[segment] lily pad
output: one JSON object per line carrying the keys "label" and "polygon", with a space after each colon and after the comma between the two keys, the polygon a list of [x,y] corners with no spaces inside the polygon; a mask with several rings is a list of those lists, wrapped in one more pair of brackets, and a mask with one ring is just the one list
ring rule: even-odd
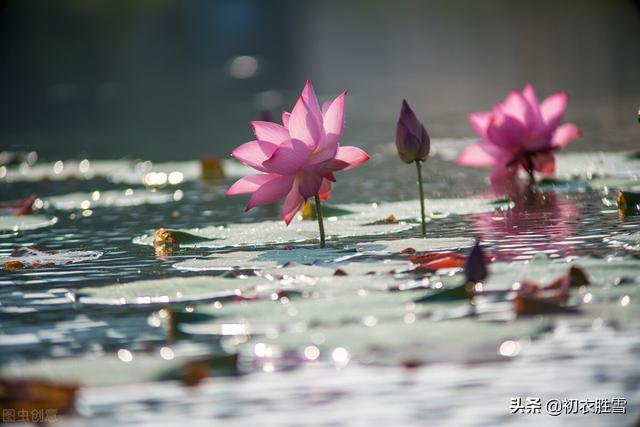
{"label": "lily pad", "polygon": [[162,204],[174,201],[174,194],[156,191],[127,189],[122,191],[114,190],[101,192],[96,190],[92,193],[73,193],[49,197],[44,200],[44,204],[45,208],[50,206],[56,209],[64,210],[85,209],[104,207],[118,207],[137,206],[145,204]]}
{"label": "lily pad", "polygon": [[572,178],[577,177],[589,179],[593,177],[613,177],[637,180],[640,175],[640,158],[633,155],[635,153],[628,151],[612,152],[570,153],[561,153],[556,156],[556,175],[563,178]]}
{"label": "lily pad", "polygon": [[356,244],[356,249],[361,252],[388,253],[399,253],[406,249],[413,249],[418,252],[453,250],[470,247],[475,244],[475,240],[471,238],[406,238],[408,239],[387,240],[383,240],[361,243]]}
{"label": "lily pad", "polygon": [[[338,279],[350,283],[346,286],[348,290],[337,295],[332,292],[324,292],[325,297],[311,298],[300,298],[283,302],[279,300],[275,301],[259,301],[244,305],[238,304],[222,304],[222,308],[216,308],[209,306],[196,307],[192,314],[200,315],[204,314],[209,315],[212,320],[209,324],[216,325],[232,323],[237,324],[241,323],[254,330],[264,330],[269,327],[282,331],[290,329],[297,322],[315,325],[337,325],[353,322],[361,322],[366,316],[373,315],[381,320],[389,318],[400,319],[406,312],[406,305],[415,296],[402,293],[375,292],[367,293],[359,293],[355,290],[367,285],[360,279],[358,284],[353,280],[343,277]],[[331,281],[324,278],[312,285],[321,293],[324,286],[333,287]],[[189,313],[185,313],[183,320],[189,324]],[[427,313],[427,309],[417,306],[418,312]],[[200,320],[193,323],[205,323]]]}
{"label": "lily pad", "polygon": [[471,296],[468,284],[462,284],[457,286],[449,288],[434,292],[419,298],[414,301],[420,303],[427,303],[455,301],[465,300],[469,300]]}
{"label": "lily pad", "polygon": [[354,254],[350,254],[346,251],[329,248],[318,249],[316,248],[296,248],[288,250],[284,249],[279,249],[260,251],[249,251],[222,253],[216,253],[205,258],[193,259],[179,262],[173,265],[174,268],[186,271],[212,271],[242,269],[251,269],[272,268],[289,263],[310,264],[321,261],[330,261]]}
{"label": "lily pad", "polygon": [[640,319],[640,283],[628,283],[615,286],[611,286],[595,288],[590,288],[576,297],[584,301],[588,293],[587,300],[590,302],[582,304],[581,309],[584,312],[591,318],[598,318],[608,322],[619,322],[623,323],[636,322]]}
{"label": "lily pad", "polygon": [[[18,167],[9,167],[0,182],[19,182],[60,181],[72,179],[83,179],[104,178],[116,183],[139,185],[148,184],[150,172],[152,177],[163,178],[164,184],[179,184],[183,182],[196,180],[201,177],[201,166],[198,160],[178,162],[154,163],[147,161],[139,161],[123,159],[119,160],[62,160],[54,162],[41,162],[31,166],[24,164]],[[252,170],[233,159],[221,159],[226,178],[236,178],[252,173]]]}
{"label": "lily pad", "polygon": [[[399,273],[411,271],[416,267],[413,263],[406,261],[386,260],[382,262],[358,262],[336,263],[322,263],[311,265],[288,265],[284,267],[275,269],[265,269],[259,274],[269,274],[273,276],[302,277],[320,277],[343,276],[360,276]],[[338,282],[336,286],[341,286]]]}
{"label": "lily pad", "polygon": [[[314,242],[318,240],[317,224],[313,221],[297,219],[287,227],[282,221],[268,221],[244,224],[231,224],[227,226],[213,226],[196,229],[176,230],[194,237],[186,243],[180,245],[184,247],[226,248],[231,247],[255,247],[278,244],[293,243]],[[339,209],[351,211],[355,213],[334,217],[327,217],[325,227],[328,241],[354,237],[362,237],[393,234],[412,228],[416,225],[404,221],[394,222],[377,221],[393,215],[398,218],[405,218],[413,222],[419,215],[419,200],[376,204],[361,204],[339,205]],[[492,211],[496,209],[511,207],[511,203],[507,200],[473,199],[434,199],[428,201],[429,211],[432,216],[446,216],[451,213],[463,214]],[[147,234],[133,239],[134,244],[153,245],[153,235]]]}
{"label": "lily pad", "polygon": [[350,356],[364,362],[385,363],[398,363],[408,357],[422,361],[479,360],[495,357],[495,350],[503,340],[533,336],[547,329],[550,323],[539,319],[509,323],[491,323],[466,320],[432,321],[432,314],[453,308],[451,304],[414,305],[410,303],[416,293],[370,293],[359,295],[352,294],[333,298],[298,299],[284,303],[273,301],[258,302],[247,305],[223,305],[221,309],[197,308],[195,313],[208,313],[211,317],[208,323],[200,317],[191,324],[187,314],[179,326],[182,331],[188,333],[220,335],[227,325],[242,325],[241,333],[252,335],[252,340],[240,348],[251,352],[256,343],[264,343],[288,350],[302,351],[306,346],[315,345],[329,357],[334,348],[344,348]]}
{"label": "lily pad", "polygon": [[632,233],[622,233],[613,235],[609,240],[614,243],[621,243],[627,249],[635,251],[640,251],[640,232],[634,232]]}
{"label": "lily pad", "polygon": [[0,218],[0,232],[16,232],[20,231],[31,230],[48,227],[56,223],[58,218],[51,218],[39,215],[12,216],[6,216],[2,215]]}
{"label": "lily pad", "polygon": [[[227,226],[212,226],[198,229],[184,230],[178,230],[202,241],[195,241],[179,245],[185,247],[226,248],[233,247],[256,247],[279,244],[292,243],[314,242],[318,240],[318,226],[316,222],[299,220],[291,223],[288,227],[281,221],[265,221],[256,223],[240,224],[231,224]],[[352,216],[345,216],[334,220],[330,219],[324,224],[328,241],[352,237],[357,237],[383,235],[395,233],[410,229],[413,225],[403,222],[396,224],[362,225],[362,221],[347,218]],[[144,235],[133,239],[133,243],[147,245],[153,245],[153,235]]]}
{"label": "lily pad", "polygon": [[506,263],[502,262],[495,262],[489,265],[489,277],[486,283],[487,287],[508,288],[526,278],[536,283],[547,284],[567,273],[571,266],[581,267],[586,273],[592,283],[599,285],[607,285],[628,278],[632,279],[640,275],[640,264],[637,259],[628,257],[620,258],[606,258],[584,257],[568,260],[551,260],[544,256],[540,255],[525,263],[521,262]]}
{"label": "lily pad", "polygon": [[[485,198],[453,198],[449,199],[426,199],[425,206],[427,215],[433,218],[447,216],[451,214],[456,214],[461,215],[485,212],[490,212],[500,208],[505,209],[511,207],[512,203],[507,199],[494,200]],[[420,203],[418,199],[395,202],[386,202],[367,204],[348,204],[338,205],[341,209],[353,211],[353,215],[348,216],[348,218],[358,218],[364,221],[373,221],[382,219],[393,215],[397,218],[404,219],[418,220],[420,217]]]}
{"label": "lily pad", "polygon": [[32,361],[28,363],[14,363],[1,367],[0,373],[4,378],[21,379],[29,379],[36,378],[54,381],[72,381],[85,386],[103,386],[135,382],[137,383],[154,381],[183,379],[187,363],[197,361],[203,364],[210,373],[218,376],[238,374],[235,355],[224,354],[220,352],[209,356],[192,355],[174,355],[174,350],[169,347],[164,347],[153,354],[140,352],[135,352],[124,349],[119,350],[117,355],[75,357]]}
{"label": "lily pad", "polygon": [[591,181],[577,180],[561,180],[548,178],[544,178],[535,186],[540,190],[546,192],[552,191],[556,193],[581,192],[586,192],[592,188]]}
{"label": "lily pad", "polygon": [[220,277],[196,276],[197,277],[154,279],[98,287],[82,288],[77,292],[76,297],[83,304],[103,304],[114,305],[137,304],[153,304],[164,305],[172,303],[231,298],[241,295],[245,291],[261,286],[268,288],[272,287],[268,279],[253,277],[242,279],[233,279]]}
{"label": "lily pad", "polygon": [[[202,178],[202,168],[199,160],[157,163],[153,163],[148,161],[138,162],[133,165],[124,173],[109,175],[110,180],[117,183],[155,185],[178,184],[188,181],[194,181]],[[225,178],[235,178],[254,173],[255,171],[234,159],[223,159],[221,161],[224,172]]]}
{"label": "lily pad", "polygon": [[54,162],[40,162],[31,166],[23,164],[18,167],[11,167],[7,168],[6,174],[0,181],[11,182],[21,182],[58,181],[72,179],[90,179],[98,177],[104,178],[125,173],[132,167],[133,162],[128,160],[96,160],[92,161],[74,160],[63,160]]}
{"label": "lily pad", "polygon": [[[319,328],[306,332],[298,332],[294,331],[281,334],[276,338],[267,338],[260,341],[288,349],[300,349],[310,345],[316,345],[324,357],[334,359],[339,366],[343,362],[342,354],[335,354],[335,348],[344,349],[348,358],[363,363],[398,365],[408,360],[418,363],[483,362],[497,359],[496,350],[505,340],[529,339],[549,330],[551,322],[541,317],[529,320],[510,323],[480,322],[464,319],[435,321],[421,320],[409,323],[400,322],[389,322],[370,327],[364,324],[354,324],[335,327]],[[313,339],[319,336],[323,338],[322,343],[316,344]],[[250,347],[250,344],[245,344],[243,348]]]}
{"label": "lily pad", "polygon": [[25,267],[38,267],[60,265],[71,264],[95,260],[101,257],[103,253],[98,251],[68,251],[46,252],[36,250],[34,249],[26,248],[21,251],[19,255],[15,256],[0,258],[0,265],[5,265],[8,263],[18,263]]}

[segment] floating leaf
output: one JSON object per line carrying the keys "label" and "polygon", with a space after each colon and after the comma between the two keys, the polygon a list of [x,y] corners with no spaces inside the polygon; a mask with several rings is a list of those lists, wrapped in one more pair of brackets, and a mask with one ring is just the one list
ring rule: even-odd
{"label": "floating leaf", "polygon": [[73,193],[62,195],[49,197],[44,200],[44,207],[50,206],[56,209],[64,210],[85,209],[91,209],[101,207],[118,207],[137,206],[145,204],[162,204],[174,201],[174,195],[171,193],[167,193],[156,191],[127,189],[127,190],[94,191],[93,193]]}
{"label": "floating leaf", "polygon": [[266,269],[260,274],[269,274],[275,276],[281,276],[296,277],[300,276],[313,277],[346,276],[357,276],[400,273],[410,271],[416,267],[413,263],[404,261],[386,260],[382,262],[359,262],[337,263],[323,263],[312,265],[288,265],[284,267],[275,269]]}
{"label": "floating leaf", "polygon": [[622,283],[616,286],[596,287],[591,287],[582,294],[577,295],[576,299],[583,303],[580,306],[580,312],[584,315],[591,319],[598,318],[602,319],[604,322],[637,323],[640,318],[640,285],[637,283]]}
{"label": "floating leaf", "polygon": [[[256,247],[276,244],[313,242],[317,240],[317,223],[298,219],[287,226],[280,221],[268,221],[244,224],[231,224],[227,226],[213,226],[188,230],[176,230],[204,240],[196,243],[180,244],[184,247],[201,247],[216,248],[239,247]],[[393,215],[397,218],[414,221],[419,215],[419,204],[417,200],[376,204],[353,204],[335,206],[342,211],[350,211],[355,213],[338,216],[327,216],[325,227],[329,241],[353,237],[360,237],[392,234],[413,228],[413,225],[403,221],[377,221],[383,218],[387,218]],[[509,207],[510,203],[506,202],[498,206],[493,201],[484,199],[434,199],[428,201],[433,216],[445,216],[451,213],[460,214],[492,211],[499,207]],[[133,239],[133,243],[149,245],[153,244],[153,235],[144,235]]]}
{"label": "floating leaf", "polygon": [[472,285],[465,283],[457,286],[441,290],[439,290],[419,298],[413,302],[420,303],[447,302],[453,301],[468,300],[473,296]]}
{"label": "floating leaf", "polygon": [[320,249],[314,248],[296,248],[294,249],[279,249],[259,251],[249,251],[222,253],[216,253],[205,258],[193,259],[179,262],[173,265],[174,268],[186,271],[208,271],[242,269],[254,269],[271,268],[290,263],[307,264],[311,264],[322,261],[331,261],[345,257],[354,256],[358,254],[350,254],[342,250],[327,248]]}
{"label": "floating leaf", "polygon": [[237,361],[236,355],[217,351],[208,356],[194,355],[174,355],[174,350],[168,347],[164,348],[169,348],[171,357],[163,358],[161,352],[154,354],[135,352],[124,349],[120,349],[118,356],[114,355],[74,357],[33,361],[28,363],[20,362],[5,365],[0,368],[0,374],[5,378],[9,378],[13,381],[20,379],[38,378],[50,381],[70,381],[89,386],[99,386],[167,380],[182,380],[188,385],[192,385],[193,377],[192,363],[197,362],[206,368],[205,374],[218,376],[238,374]]}
{"label": "floating leaf", "polygon": [[496,348],[504,340],[533,336],[547,329],[550,323],[539,319],[534,319],[512,323],[481,322],[462,319],[449,321],[432,321],[432,315],[452,308],[451,303],[433,304],[419,304],[407,309],[407,304],[415,297],[415,293],[371,293],[360,296],[346,294],[340,297],[309,299],[298,299],[282,303],[275,301],[257,302],[245,305],[227,304],[218,309],[202,307],[196,309],[196,313],[208,313],[212,315],[210,322],[189,322],[187,314],[179,328],[187,333],[220,335],[223,331],[235,329],[253,336],[249,344],[239,346],[252,355],[255,343],[263,343],[287,350],[298,350],[314,344],[326,358],[331,358],[331,353],[336,347],[344,348],[351,357],[370,363],[391,363],[398,364],[407,356],[426,362],[486,360],[494,357]]}
{"label": "floating leaf", "polygon": [[31,230],[48,227],[56,223],[58,218],[49,218],[44,216],[38,215],[12,216],[14,215],[7,216],[0,215],[0,232],[16,232],[20,231]]}
{"label": "floating leaf", "polygon": [[96,177],[106,178],[110,176],[125,173],[134,166],[134,162],[126,160],[102,160],[86,161],[66,160],[47,163],[48,162],[40,162],[31,166],[24,164],[19,167],[10,167],[1,181],[10,182],[22,182],[53,181],[73,179],[90,179]]}
{"label": "floating leaf", "polygon": [[556,156],[556,175],[565,178],[579,177],[589,179],[596,176],[622,177],[631,179],[640,176],[640,159],[631,155],[634,153],[627,151],[609,152],[561,153]]}
{"label": "floating leaf", "polygon": [[621,243],[627,249],[636,251],[640,250],[640,232],[634,232],[630,233],[625,233],[615,234],[608,239],[613,243]]}
{"label": "floating leaf", "polygon": [[584,192],[590,190],[592,186],[589,181],[579,180],[563,180],[551,178],[544,178],[536,184],[536,188],[544,192],[550,192],[552,191],[557,193],[576,192]]}
{"label": "floating leaf", "polygon": [[87,304],[114,304],[118,305],[129,304],[163,304],[203,300],[224,299],[231,299],[242,294],[242,292],[262,285],[266,288],[271,288],[269,281],[263,278],[253,277],[242,279],[233,279],[220,277],[199,276],[195,277],[155,279],[139,281],[121,284],[117,284],[100,287],[82,288],[76,293],[81,302]]}
{"label": "floating leaf", "polygon": [[[533,318],[529,320],[512,323],[479,322],[465,319],[436,321],[418,320],[412,323],[396,322],[388,322],[369,327],[362,323],[354,323],[337,327],[320,327],[313,330],[314,335],[324,337],[322,344],[317,345],[324,356],[330,359],[335,348],[344,348],[351,358],[364,363],[400,365],[408,356],[423,363],[480,362],[495,359],[495,350],[504,340],[516,340],[535,336],[549,329],[549,322],[539,318]],[[282,333],[277,338],[263,339],[268,344],[273,344],[289,349],[300,348],[313,344],[311,332],[294,332]]]}
{"label": "floating leaf", "polygon": [[[86,159],[81,161],[71,160],[58,161],[49,163],[41,162],[31,166],[24,164],[19,167],[8,167],[0,182],[20,182],[57,181],[73,179],[83,179],[104,178],[116,183],[135,185],[167,185],[172,185],[200,179],[202,174],[201,164],[199,160],[177,162],[155,163],[148,161],[116,160],[90,160]],[[225,159],[221,161],[227,178],[244,176],[253,172],[251,169],[232,159]]]}
{"label": "floating leaf", "polygon": [[34,268],[70,264],[96,260],[102,256],[102,252],[96,251],[53,251],[45,252],[30,248],[24,248],[17,251],[15,256],[0,258],[0,265],[4,265],[6,269],[16,269],[11,267],[17,267],[17,263],[20,264],[19,268]]}
{"label": "floating leaf", "polygon": [[[221,308],[202,306],[196,308],[194,313],[199,314],[205,313],[211,315],[213,320],[210,324],[219,326],[225,324],[245,324],[247,328],[262,332],[269,327],[286,330],[292,327],[294,322],[302,322],[313,325],[337,325],[353,322],[360,322],[368,315],[376,316],[380,321],[387,318],[401,318],[406,312],[405,304],[411,301],[414,296],[401,293],[358,293],[356,290],[368,285],[361,277],[357,279],[345,277],[338,277],[347,290],[340,290],[340,282],[334,283],[336,278],[322,278],[312,286],[325,295],[324,297],[289,300],[284,303],[278,300],[272,301],[257,301],[250,304],[222,304]],[[322,292],[326,286],[340,293],[328,292]],[[187,313],[183,319],[190,323],[189,317]],[[417,307],[418,313],[428,311]]]}
{"label": "floating leaf", "polygon": [[[176,230],[187,234],[201,241],[190,243],[180,244],[181,247],[197,247],[216,248],[243,247],[247,248],[278,244],[293,243],[315,242],[318,238],[317,224],[311,221],[294,221],[288,227],[281,221],[264,221],[259,223],[231,224],[227,226],[212,226],[199,229],[183,230]],[[407,223],[365,226],[358,221],[345,217],[334,220],[329,219],[325,225],[328,240],[336,240],[351,237],[373,236],[397,233],[414,227]],[[133,239],[133,243],[149,245],[153,244],[153,235],[144,235]]]}
{"label": "floating leaf", "polygon": [[470,238],[406,238],[408,239],[386,240],[382,240],[357,244],[356,249],[361,252],[388,253],[399,253],[410,248],[418,252],[453,250],[474,246],[475,240]]}
{"label": "floating leaf", "polygon": [[635,258],[606,258],[584,257],[568,260],[551,260],[544,256],[536,256],[529,262],[514,262],[510,263],[498,262],[492,263],[489,268],[489,277],[485,284],[489,288],[510,288],[515,283],[521,282],[525,279],[531,279],[538,283],[550,283],[569,272],[571,267],[579,267],[585,271],[591,283],[600,286],[613,283],[624,278],[634,278],[640,275],[640,264]]}
{"label": "floating leaf", "polygon": [[[193,160],[189,161],[169,162],[160,163],[138,162],[133,168],[129,168],[126,173],[114,174],[108,178],[115,183],[138,184],[142,184],[155,186],[159,185],[174,184],[180,184],[187,181],[194,181],[203,178],[203,165],[200,160]],[[252,169],[245,166],[234,159],[225,159],[220,161],[226,178],[241,177],[254,172]],[[209,180],[214,177],[209,173],[209,170],[205,170],[204,178]],[[173,183],[171,179],[172,173],[174,178]]]}
{"label": "floating leaf", "polygon": [[[512,206],[511,202],[507,199],[502,199],[496,200],[480,198],[453,198],[449,199],[425,199],[427,215],[433,218],[442,217],[451,214],[461,215],[484,212],[490,212],[496,209],[503,208],[508,208]],[[365,221],[374,222],[384,218],[394,217],[403,220],[419,220],[420,214],[420,204],[418,199],[396,202],[386,202],[367,204],[348,204],[338,205],[341,209],[357,212],[353,215]]]}

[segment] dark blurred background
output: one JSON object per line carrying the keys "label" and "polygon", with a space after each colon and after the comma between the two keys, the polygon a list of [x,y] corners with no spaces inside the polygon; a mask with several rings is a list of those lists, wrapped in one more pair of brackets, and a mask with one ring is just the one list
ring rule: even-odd
{"label": "dark blurred background", "polygon": [[575,148],[638,148],[637,112],[640,101],[640,5],[634,0],[602,0],[548,1],[542,0],[434,1],[335,0],[331,1],[197,0],[0,0],[0,149],[38,150],[42,158],[111,158],[127,156],[161,160],[198,158],[205,153],[224,156],[235,146],[251,138],[248,121],[257,118],[263,109],[271,110],[275,119],[282,108],[290,108],[307,78],[312,80],[320,97],[334,96],[346,88],[350,92],[345,142],[368,145],[392,140],[401,98],[407,97],[435,137],[456,137],[472,135],[465,116],[470,111],[488,109],[510,91],[532,81],[541,96],[563,89],[571,94],[568,117],[582,127],[586,135]]}

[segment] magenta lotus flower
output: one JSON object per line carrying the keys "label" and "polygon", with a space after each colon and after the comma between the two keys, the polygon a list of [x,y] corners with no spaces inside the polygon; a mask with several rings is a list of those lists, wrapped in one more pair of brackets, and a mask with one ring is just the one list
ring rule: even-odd
{"label": "magenta lotus flower", "polygon": [[284,198],[282,214],[284,220],[287,226],[307,199],[315,196],[317,210],[321,201],[328,200],[335,179],[334,172],[353,168],[369,160],[369,155],[359,148],[339,145],[344,125],[346,91],[332,101],[325,102],[321,110],[311,84],[308,80],[300,96],[291,113],[284,112],[282,116],[283,125],[269,122],[255,121],[251,123],[256,139],[240,146],[233,151],[231,155],[247,165],[263,173],[242,178],[229,188],[226,195],[253,194],[246,207],[246,211],[256,206],[270,204]]}
{"label": "magenta lotus flower", "polygon": [[582,133],[573,123],[561,124],[566,109],[568,98],[567,94],[562,92],[551,95],[540,104],[532,86],[528,83],[521,93],[514,91],[509,94],[503,103],[496,105],[491,112],[478,112],[469,114],[469,120],[474,130],[482,138],[479,142],[468,147],[463,151],[458,160],[459,165],[478,167],[494,167],[491,177],[492,182],[515,177],[520,168],[524,169],[533,181],[535,171],[545,174],[553,174],[555,170],[554,151],[564,148]]}

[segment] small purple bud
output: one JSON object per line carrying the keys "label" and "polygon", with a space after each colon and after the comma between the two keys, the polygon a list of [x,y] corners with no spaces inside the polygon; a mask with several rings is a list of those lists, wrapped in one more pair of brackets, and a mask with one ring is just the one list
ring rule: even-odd
{"label": "small purple bud", "polygon": [[426,161],[430,151],[430,138],[426,130],[413,111],[407,102],[403,100],[396,130],[396,145],[399,156],[404,163],[411,163],[417,160],[422,161]]}
{"label": "small purple bud", "polygon": [[469,254],[465,262],[464,271],[467,282],[476,283],[482,282],[488,275],[487,267],[484,253],[479,241],[475,241],[477,242]]}

